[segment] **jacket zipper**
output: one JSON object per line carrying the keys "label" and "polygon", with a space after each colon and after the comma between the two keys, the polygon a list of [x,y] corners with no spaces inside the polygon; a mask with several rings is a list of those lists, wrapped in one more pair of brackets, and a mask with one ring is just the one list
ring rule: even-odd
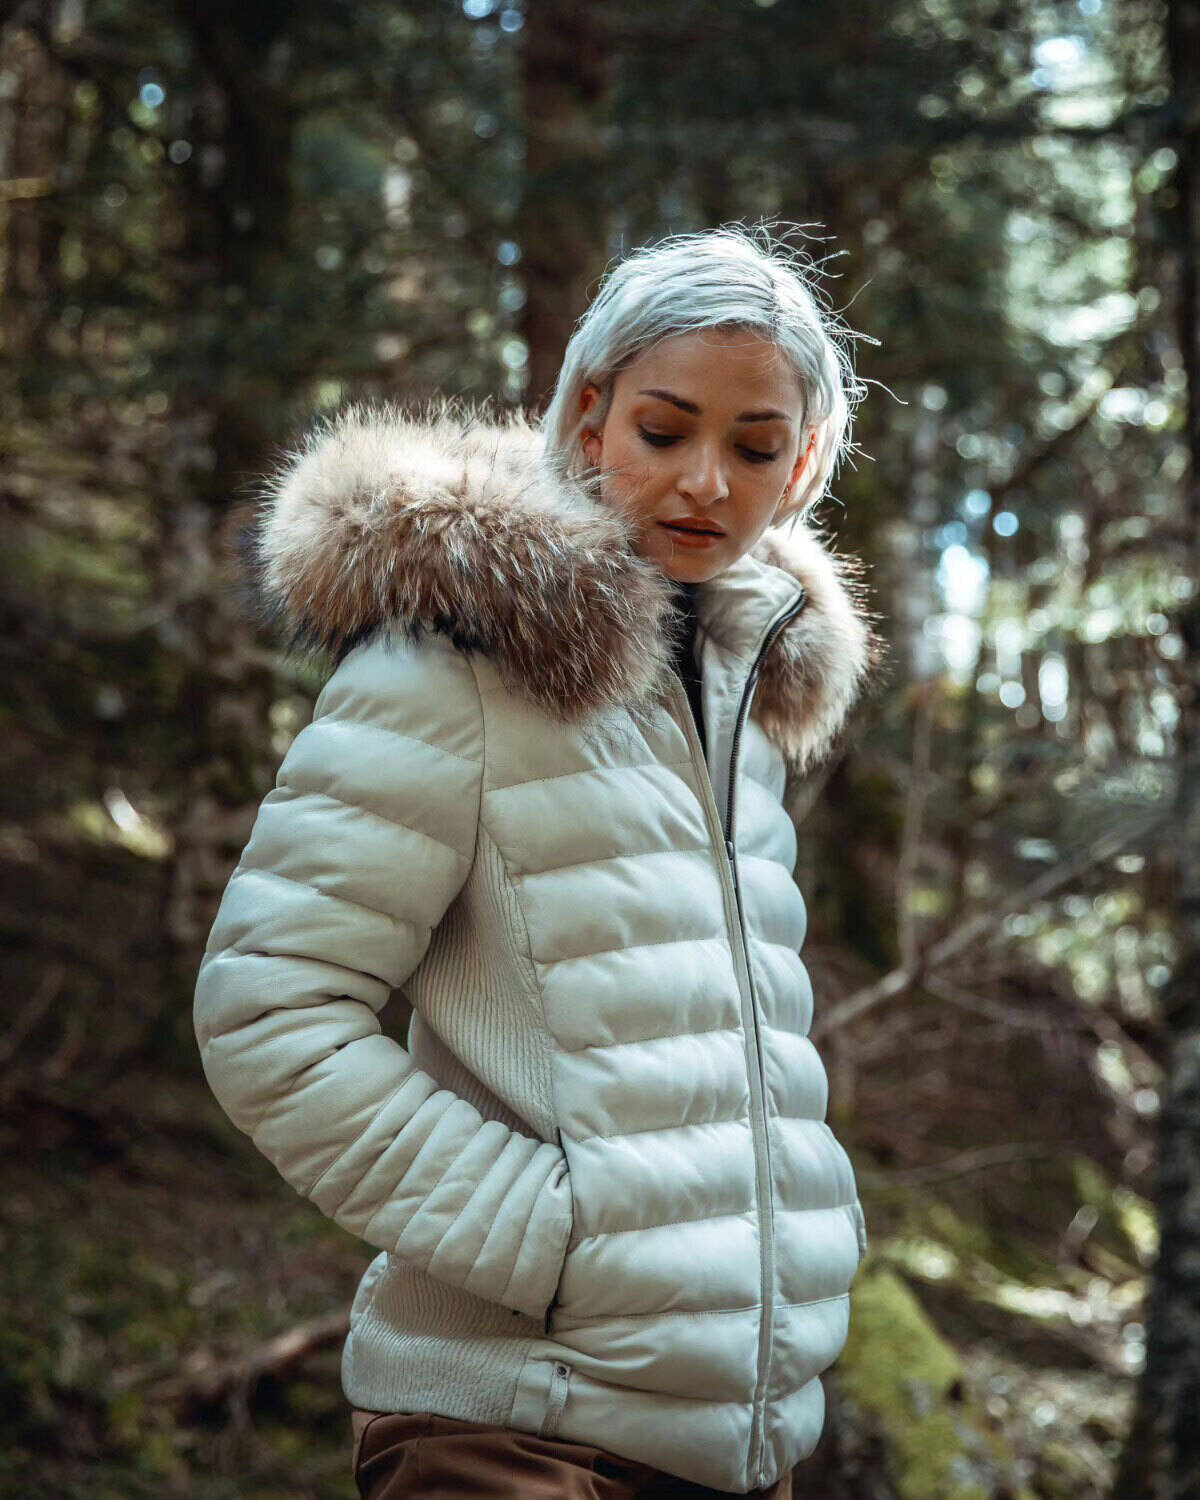
{"label": "jacket zipper", "polygon": [[765,1405],[773,1330],[774,1290],[774,1195],[765,1082],[765,1065],[759,1013],[749,961],[748,939],[735,855],[734,818],[738,751],[752,691],[762,662],[773,640],[805,606],[808,596],[802,591],[792,605],[770,624],[757,651],[739,700],[731,746],[725,828],[721,824],[705,756],[699,742],[690,704],[681,680],[673,685],[677,704],[682,697],[682,716],[694,762],[700,762],[706,809],[712,832],[720,831],[725,851],[723,885],[730,927],[738,933],[735,949],[745,1006],[749,1013],[754,1044],[754,1065],[749,1069],[760,1223],[762,1295],[758,1368],[748,1468],[752,1484],[761,1488],[765,1484],[764,1447]]}

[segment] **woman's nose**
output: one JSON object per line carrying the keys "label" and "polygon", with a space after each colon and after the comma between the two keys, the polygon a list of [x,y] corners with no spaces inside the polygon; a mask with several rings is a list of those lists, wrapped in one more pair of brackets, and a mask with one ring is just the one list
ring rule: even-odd
{"label": "woman's nose", "polygon": [[724,498],[729,492],[724,468],[719,452],[713,449],[697,448],[690,457],[692,461],[684,466],[677,482],[677,488],[681,494],[697,505],[710,505]]}

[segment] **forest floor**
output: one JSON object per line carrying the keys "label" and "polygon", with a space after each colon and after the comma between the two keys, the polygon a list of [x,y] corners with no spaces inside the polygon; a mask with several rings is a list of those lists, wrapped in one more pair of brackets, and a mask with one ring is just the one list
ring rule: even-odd
{"label": "forest floor", "polygon": [[[162,1500],[353,1500],[348,1413],[337,1378],[345,1314],[369,1252],[294,1194],[232,1129],[195,1075],[140,1077],[134,1068],[98,1098],[13,1091],[0,1098],[0,1494],[3,1500]],[[1104,1495],[1127,1417],[1130,1383],[1121,1365],[1129,1321],[1127,1277],[1077,1270],[1063,1277],[1041,1272],[1027,1285],[994,1268],[979,1230],[932,1196],[906,1190],[867,1215],[898,1232],[875,1237],[855,1295],[851,1345],[830,1386],[830,1427],[806,1473],[830,1500],[937,1500],[1043,1496],[1098,1500]]]}
{"label": "forest floor", "polygon": [[[62,1500],[139,1500],[172,1495],[218,1500],[352,1500],[349,1415],[338,1381],[341,1323],[368,1255],[362,1246],[299,1198],[228,1124],[199,1080],[134,1078],[84,1106],[46,1098],[8,1099],[0,1132],[0,1291],[6,1313],[0,1343],[0,1496],[13,1500],[54,1495]],[[311,1346],[290,1368],[271,1343],[274,1336],[298,1328]],[[257,1351],[280,1368],[256,1379],[245,1361]]]}

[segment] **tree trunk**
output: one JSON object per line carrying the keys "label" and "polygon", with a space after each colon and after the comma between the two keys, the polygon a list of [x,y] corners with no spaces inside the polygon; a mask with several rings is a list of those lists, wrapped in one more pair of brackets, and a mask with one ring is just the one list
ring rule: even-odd
{"label": "tree trunk", "polygon": [[[1114,1491],[1119,1500],[1183,1500],[1200,1494],[1200,765],[1200,702],[1193,671],[1180,723],[1176,865],[1178,962],[1163,1005],[1169,1053],[1159,1126],[1157,1189],[1160,1249],[1148,1296],[1146,1362],[1139,1387],[1137,1409]],[[1191,463],[1184,531],[1192,554],[1182,562],[1193,581],[1200,576],[1200,59],[1200,0],[1169,0],[1167,22],[1168,49],[1175,93],[1178,161],[1173,242],[1179,265],[1178,316],[1180,346],[1188,379],[1186,424]],[[1200,659],[1200,602],[1193,594],[1179,622],[1191,662]]]}
{"label": "tree trunk", "polygon": [[283,359],[268,366],[245,358],[240,325],[221,305],[237,307],[248,321],[274,284],[290,243],[291,112],[281,78],[288,54],[272,29],[287,19],[225,5],[179,10],[194,49],[197,87],[187,131],[201,167],[184,178],[184,241],[176,260],[180,316],[187,337],[189,305],[214,307],[229,347],[215,352],[204,345],[204,320],[194,320],[200,342],[194,356],[183,361],[164,458],[158,593],[168,606],[169,627],[182,657],[178,701],[192,736],[177,762],[180,780],[167,930],[191,966],[263,791],[271,762],[269,708],[277,693],[273,672],[256,646],[253,629],[228,574],[229,522],[238,502],[246,502],[248,482],[268,463],[268,423],[280,406]]}
{"label": "tree trunk", "polygon": [[6,186],[0,197],[0,296],[4,303],[5,356],[13,370],[23,361],[34,362],[46,325],[53,290],[59,278],[60,212],[52,198],[60,186],[60,168],[67,156],[66,144],[70,121],[70,79],[42,47],[32,33],[13,26],[0,37],[0,76],[8,76],[15,86],[7,98],[0,98],[0,175]]}
{"label": "tree trunk", "polygon": [[549,398],[567,340],[587,301],[587,290],[607,261],[602,99],[606,80],[605,49],[596,33],[592,7],[584,0],[548,0],[526,7],[521,70],[522,105],[527,141],[524,179],[517,226],[526,294],[522,330],[529,352],[526,403],[540,410]]}

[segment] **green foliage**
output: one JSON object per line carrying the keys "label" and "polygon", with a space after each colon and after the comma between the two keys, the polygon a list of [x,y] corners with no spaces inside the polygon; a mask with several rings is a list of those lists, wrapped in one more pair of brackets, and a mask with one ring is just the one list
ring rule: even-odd
{"label": "green foliage", "polygon": [[896,1494],[903,1500],[980,1500],[1017,1491],[1012,1478],[1015,1462],[977,1402],[966,1392],[961,1362],[930,1321],[912,1292],[892,1272],[877,1268],[862,1276],[854,1291],[850,1338],[838,1366],[840,1386],[868,1422],[877,1423],[885,1434]]}

